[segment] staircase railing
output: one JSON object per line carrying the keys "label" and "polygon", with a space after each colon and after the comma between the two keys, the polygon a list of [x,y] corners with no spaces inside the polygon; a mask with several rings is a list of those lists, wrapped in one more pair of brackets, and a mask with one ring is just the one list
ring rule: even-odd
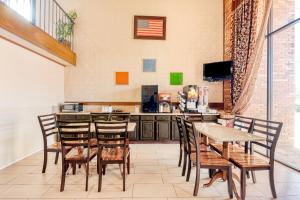
{"label": "staircase railing", "polygon": [[34,25],[38,27],[64,45],[73,50],[74,36],[74,25],[75,25],[74,21],[66,11],[58,4],[56,0],[0,0],[0,3],[3,3],[14,10],[19,14],[29,21]]}

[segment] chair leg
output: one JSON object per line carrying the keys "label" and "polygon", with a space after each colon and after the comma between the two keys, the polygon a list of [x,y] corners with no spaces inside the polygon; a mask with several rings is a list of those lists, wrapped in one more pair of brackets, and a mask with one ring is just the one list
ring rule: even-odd
{"label": "chair leg", "polygon": [[186,171],[187,159],[187,154],[185,151],[184,153],[183,157],[184,155],[183,165],[182,172],[182,176],[185,176]]}
{"label": "chair leg", "polygon": [[190,157],[188,159],[188,168],[187,172],[186,181],[188,182],[190,178],[190,176],[192,165],[191,167],[192,163]]}
{"label": "chair leg", "polygon": [[86,186],[85,190],[88,191],[88,185],[89,171],[89,162],[87,162],[86,169]]}
{"label": "chair leg", "polygon": [[72,163],[72,170],[74,176],[76,173],[76,163]]}
{"label": "chair leg", "polygon": [[55,164],[59,163],[58,162],[59,156],[59,152],[56,152],[55,160]]}
{"label": "chair leg", "polygon": [[48,153],[46,149],[44,149],[44,155],[43,166],[42,173],[45,173],[47,165],[47,161]]}
{"label": "chair leg", "polygon": [[101,163],[101,161],[99,161],[99,171],[100,169],[99,173],[98,186],[98,192],[100,192],[102,187],[102,176],[103,172],[102,174],[103,167]]}
{"label": "chair leg", "polygon": [[209,178],[212,178],[212,169],[208,169]]}
{"label": "chair leg", "polygon": [[127,158],[127,173],[130,174],[130,153]]}
{"label": "chair leg", "polygon": [[253,183],[255,184],[257,182],[256,179],[255,171],[251,171],[252,179]]}
{"label": "chair leg", "polygon": [[106,172],[106,165],[104,165],[102,166],[103,170],[102,168],[103,171],[102,172],[104,176]]}
{"label": "chair leg", "polygon": [[274,167],[271,167],[269,171],[269,177],[270,185],[272,193],[273,198],[277,198],[276,189],[275,190],[274,175]]}
{"label": "chair leg", "polygon": [[240,175],[241,181],[240,192],[241,200],[245,200],[246,192],[246,171],[245,169],[241,169],[241,177]]}
{"label": "chair leg", "polygon": [[216,170],[214,169],[209,169],[209,178],[212,178],[216,172]]}
{"label": "chair leg", "polygon": [[233,180],[232,173],[232,169],[230,166],[227,171],[227,177],[228,189],[228,193],[231,200],[233,197]]}
{"label": "chair leg", "polygon": [[247,180],[248,179],[250,178],[250,174],[249,171],[246,171]]}
{"label": "chair leg", "polygon": [[62,163],[62,170],[61,181],[61,185],[60,192],[63,192],[64,190],[65,182],[66,168],[66,164],[64,163]]}
{"label": "chair leg", "polygon": [[180,145],[180,150],[179,154],[180,152],[179,157],[178,167],[180,167],[182,162],[182,155],[183,157],[182,153],[182,149]]}
{"label": "chair leg", "polygon": [[125,183],[126,179],[125,181],[126,177],[126,159],[124,159],[123,166],[123,173],[122,174],[123,178],[122,176],[123,180],[123,191],[125,191]]}
{"label": "chair leg", "polygon": [[200,182],[200,167],[198,163],[196,165],[196,176],[194,188],[194,192],[193,195],[196,196],[198,195],[199,186]]}
{"label": "chair leg", "polygon": [[97,173],[99,176],[99,160],[97,155]]}

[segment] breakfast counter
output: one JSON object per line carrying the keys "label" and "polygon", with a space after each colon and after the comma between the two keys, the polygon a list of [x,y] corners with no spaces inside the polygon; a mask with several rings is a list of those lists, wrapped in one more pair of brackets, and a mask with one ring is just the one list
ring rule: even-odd
{"label": "breakfast counter", "polygon": [[[176,120],[176,116],[197,117],[201,117],[205,121],[213,122],[217,122],[219,117],[219,113],[163,113],[136,113],[132,112],[134,113],[130,113],[130,121],[136,123],[136,130],[129,135],[130,140],[139,141],[174,141],[179,139],[179,134],[177,125]],[[82,111],[84,112],[68,113],[57,113],[58,119],[85,119],[95,112]],[[110,113],[96,113],[99,114],[107,115]],[[112,113],[118,115],[122,115],[122,113]]]}
{"label": "breakfast counter", "polygon": [[[175,116],[209,116],[218,116],[221,114],[217,113],[144,113],[140,112],[136,113],[137,112],[131,112],[130,115],[147,115],[154,116],[158,115]],[[85,111],[81,112],[59,112],[55,114],[60,115],[89,115],[93,113],[102,114],[109,114],[106,112],[94,112]],[[123,113],[113,112],[113,114],[121,114]]]}

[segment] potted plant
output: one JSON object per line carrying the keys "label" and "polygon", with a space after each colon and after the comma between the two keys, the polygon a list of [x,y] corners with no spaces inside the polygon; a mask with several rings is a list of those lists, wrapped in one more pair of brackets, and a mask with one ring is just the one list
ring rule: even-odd
{"label": "potted plant", "polygon": [[57,37],[58,41],[66,46],[70,48],[71,46],[71,42],[68,40],[73,32],[75,21],[77,17],[77,12],[74,10],[73,10],[69,12],[68,15],[72,21],[71,20],[67,20],[67,22],[62,21],[64,20],[59,20],[57,23],[57,30],[56,28]]}

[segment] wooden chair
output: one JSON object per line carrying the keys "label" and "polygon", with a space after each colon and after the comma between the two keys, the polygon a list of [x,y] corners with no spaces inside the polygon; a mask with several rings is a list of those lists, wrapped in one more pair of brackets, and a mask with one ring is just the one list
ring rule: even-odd
{"label": "wooden chair", "polygon": [[196,176],[194,190],[193,196],[197,196],[199,187],[200,179],[200,168],[213,169],[217,170],[215,169],[226,171],[227,173],[228,189],[228,193],[230,198],[233,198],[232,187],[232,164],[227,160],[223,158],[218,154],[216,152],[210,151],[206,151],[204,152],[200,150],[199,138],[199,134],[194,130],[194,126],[192,121],[184,120],[184,122],[188,143],[188,149],[195,149],[195,150],[190,156],[192,163],[196,165]]}
{"label": "wooden chair", "polygon": [[[110,113],[91,113],[91,119],[93,123],[96,121],[109,121],[111,118]],[[95,137],[90,140],[90,146],[93,147],[97,147],[97,142],[96,135],[93,136]]]}
{"label": "wooden chair", "polygon": [[[269,121],[257,119],[254,119],[252,128],[251,133],[256,135],[263,136],[267,139],[262,142],[250,142],[250,153],[232,153],[230,157],[230,161],[242,171],[240,176],[241,180],[241,199],[244,200],[246,195],[246,180],[245,176],[247,171],[268,170],[269,172],[269,177],[270,185],[273,197],[273,199],[277,197],[275,188],[274,179],[274,162],[275,150],[283,124],[280,122]],[[270,152],[270,156],[268,159],[264,159],[253,154],[253,145],[256,145]]]}
{"label": "wooden chair", "polygon": [[[253,123],[253,118],[246,117],[240,116],[235,116],[233,123],[233,128],[238,129],[245,132],[250,133]],[[243,148],[248,145],[248,143],[246,142],[244,147],[243,147],[239,144],[235,145],[236,144],[230,144],[229,147],[231,152],[239,152],[243,153],[248,150],[246,149],[248,148]],[[210,147],[217,152],[221,154],[222,154],[223,146],[223,144],[217,143],[210,143]]]}
{"label": "wooden chair", "polygon": [[[48,156],[48,152],[51,152],[56,153],[55,160],[55,164],[57,164],[59,156],[59,154],[61,151],[61,146],[59,141],[58,143],[58,131],[56,125],[56,115],[54,114],[50,114],[46,115],[42,115],[38,116],[38,119],[42,133],[43,137],[44,157],[43,164],[42,173],[45,173],[47,165]],[[50,146],[48,146],[48,137],[55,135],[56,137],[56,141]]]}
{"label": "wooden chair", "polygon": [[179,158],[178,167],[180,167],[182,162],[182,158],[184,155],[183,167],[182,172],[182,176],[186,175],[185,174],[186,168],[187,150],[186,143],[187,145],[186,139],[184,138],[185,136],[183,132],[184,132],[184,126],[183,128],[182,118],[177,116],[176,117],[176,121],[178,129],[179,135]]}
{"label": "wooden chair", "polygon": [[[182,156],[184,160],[183,161],[182,176],[185,176],[187,165],[187,161],[190,165],[190,155],[192,152],[190,151],[189,150],[187,146],[187,140],[184,127],[183,118],[177,116],[176,119],[177,124],[179,133],[179,145],[180,143],[179,149],[180,147],[179,161],[178,165],[180,168],[182,161]],[[201,151],[207,151],[208,149],[208,145],[207,147],[204,143],[200,142]],[[195,152],[195,149],[192,149],[192,151]],[[188,161],[186,160],[189,159]],[[187,180],[188,182],[188,179]]]}
{"label": "wooden chair", "polygon": [[[97,160],[98,166],[98,170],[101,170],[109,164],[116,164],[123,165],[122,175],[123,181],[123,191],[125,191],[126,167],[127,164],[127,173],[130,174],[130,151],[128,141],[128,134],[127,130],[128,126],[128,121],[106,121],[108,122],[101,121],[99,122],[95,121],[95,126],[96,134],[98,142],[97,141],[98,149]],[[101,191],[102,183],[102,176],[103,172],[99,171],[98,193]]]}
{"label": "wooden chair", "polygon": [[[61,185],[60,192],[64,191],[66,173],[69,167],[69,165],[73,166],[74,171],[76,164],[85,165],[86,169],[86,185],[85,190],[88,191],[89,164],[90,161],[96,156],[97,152],[97,148],[90,148],[90,141],[92,137],[90,130],[91,123],[90,120],[63,121],[57,120],[58,128],[60,137],[62,150],[62,166]],[[65,151],[69,148],[73,148],[69,152]]]}

